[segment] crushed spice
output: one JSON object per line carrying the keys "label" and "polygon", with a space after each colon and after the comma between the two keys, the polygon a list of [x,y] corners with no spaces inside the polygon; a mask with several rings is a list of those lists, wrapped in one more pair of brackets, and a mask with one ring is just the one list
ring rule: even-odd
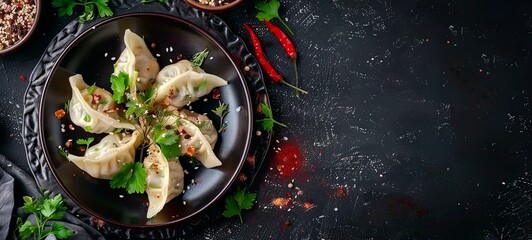
{"label": "crushed spice", "polygon": [[14,45],[27,35],[33,25],[36,14],[36,6],[34,0],[2,0],[0,3],[0,50],[6,49]]}

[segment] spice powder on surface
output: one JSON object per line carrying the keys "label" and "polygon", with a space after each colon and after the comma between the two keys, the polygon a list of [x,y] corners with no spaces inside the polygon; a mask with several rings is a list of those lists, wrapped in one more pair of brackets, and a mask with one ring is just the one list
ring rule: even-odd
{"label": "spice powder on surface", "polygon": [[34,19],[36,14],[36,6],[34,0],[0,0],[0,50],[6,49],[14,45],[23,38],[29,31],[34,23]]}

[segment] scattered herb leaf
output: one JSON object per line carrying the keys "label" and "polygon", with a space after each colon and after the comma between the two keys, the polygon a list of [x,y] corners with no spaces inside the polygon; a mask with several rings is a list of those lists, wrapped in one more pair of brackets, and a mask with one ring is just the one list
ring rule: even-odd
{"label": "scattered herb leaf", "polygon": [[65,157],[65,158],[68,157],[69,153],[67,149],[66,148],[62,146],[58,146],[59,154]]}
{"label": "scattered herb leaf", "polygon": [[142,163],[138,162],[134,163],[132,162],[123,165],[119,171],[112,177],[110,182],[111,188],[125,188],[129,194],[136,193],[144,193],[145,191],[147,171],[143,167]]}
{"label": "scattered herb leaf", "polygon": [[88,149],[90,144],[94,141],[94,137],[90,137],[86,139],[78,139],[77,138],[76,143],[82,145],[86,145],[87,150]]}
{"label": "scattered herb leaf", "polygon": [[251,209],[256,198],[256,193],[245,192],[246,190],[237,189],[236,193],[227,197],[226,200],[225,209],[222,216],[229,218],[238,215],[241,223],[243,223],[242,214],[242,210],[249,210]]}
{"label": "scattered herb leaf", "polygon": [[274,119],[273,116],[271,109],[264,103],[260,103],[261,109],[263,113],[266,117],[264,119],[256,120],[256,122],[260,122],[261,124],[261,128],[266,131],[269,132],[271,132],[273,128],[274,124],[276,124],[283,127],[287,127],[286,125]]}
{"label": "scattered herb leaf", "polygon": [[255,16],[259,21],[270,20],[274,18],[278,19],[292,35],[294,35],[292,31],[279,15],[278,11],[280,6],[280,2],[277,0],[271,0],[267,2],[259,1],[255,1],[255,6],[258,11],[259,9],[259,13]]}
{"label": "scattered herb leaf", "polygon": [[72,236],[74,232],[66,227],[61,223],[56,222],[52,223],[50,227],[45,224],[50,220],[60,220],[64,217],[64,213],[66,209],[63,204],[61,193],[52,198],[46,196],[42,196],[35,200],[28,196],[23,196],[24,204],[22,208],[25,213],[33,214],[35,218],[35,225],[28,220],[23,222],[22,218],[18,217],[16,222],[18,235],[23,240],[33,237],[33,239],[43,239],[52,234],[58,239],[64,239]]}
{"label": "scattered herb leaf", "polygon": [[218,131],[218,132],[222,132],[227,126],[227,124],[224,125],[224,119],[225,117],[228,113],[228,104],[224,103],[223,103],[219,101],[219,106],[214,110],[211,111],[220,118],[220,128]]}
{"label": "scattered herb leaf", "polygon": [[193,55],[191,62],[193,66],[198,67],[200,67],[203,63],[206,57],[208,56],[209,52],[207,49],[204,49],[204,50]]}

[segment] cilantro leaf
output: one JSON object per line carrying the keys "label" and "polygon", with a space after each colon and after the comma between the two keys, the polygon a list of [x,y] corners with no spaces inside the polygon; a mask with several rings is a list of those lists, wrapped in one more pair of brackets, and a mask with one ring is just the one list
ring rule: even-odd
{"label": "cilantro leaf", "polygon": [[182,154],[180,148],[178,145],[178,141],[181,135],[176,134],[173,129],[166,129],[159,125],[154,128],[154,137],[155,141],[159,146],[164,156],[168,159],[177,157]]}
{"label": "cilantro leaf", "polygon": [[110,182],[111,188],[125,188],[129,194],[136,193],[144,193],[145,191],[147,171],[144,168],[142,164],[138,162],[136,163],[131,162],[123,165],[119,171],[112,177]]}
{"label": "cilantro leaf", "polygon": [[292,35],[294,35],[292,31],[279,15],[278,11],[280,6],[280,2],[277,0],[271,0],[267,2],[259,1],[255,1],[255,6],[258,11],[259,11],[256,17],[259,21],[270,20],[274,18],[278,19]]}
{"label": "cilantro leaf", "polygon": [[266,117],[263,119],[257,120],[255,121],[261,123],[261,129],[266,130],[264,131],[270,132],[273,130],[274,124],[276,124],[283,127],[287,127],[286,125],[280,122],[279,122],[273,118],[273,115],[271,110],[268,106],[268,105],[264,103],[260,103],[260,106],[263,113]]}
{"label": "cilantro leaf", "polygon": [[59,239],[65,239],[72,236],[74,234],[73,231],[65,227],[63,223],[54,222],[51,226],[51,233],[54,234],[55,237]]}
{"label": "cilantro leaf", "polygon": [[124,72],[119,72],[118,76],[114,75],[111,75],[110,82],[111,80],[111,88],[113,92],[113,94],[112,98],[119,104],[124,102],[124,99],[126,91],[129,87],[129,82],[130,80],[128,74]]}
{"label": "cilantro leaf", "polygon": [[77,138],[76,143],[82,145],[86,145],[87,150],[88,149],[90,144],[94,141],[94,137],[90,137],[86,139],[78,139]]}
{"label": "cilantro leaf", "polygon": [[62,196],[59,194],[50,199],[48,196],[42,196],[35,200],[28,196],[23,196],[24,204],[23,209],[25,213],[32,214],[35,216],[35,224],[28,220],[24,222],[20,217],[16,220],[18,236],[22,239],[28,239],[32,237],[35,239],[43,239],[50,234],[54,234],[59,239],[63,239],[72,236],[73,232],[62,224],[53,222],[49,227],[46,223],[50,220],[61,220],[64,216],[65,207],[63,205]]}
{"label": "cilantro leaf", "polygon": [[207,49],[204,49],[204,50],[193,55],[191,62],[193,66],[198,67],[200,67],[203,63],[206,57],[208,56],[209,52]]}
{"label": "cilantro leaf", "polygon": [[228,218],[234,216],[239,216],[241,223],[243,223],[242,214],[241,214],[243,209],[247,210],[251,209],[256,198],[256,193],[245,192],[247,191],[239,188],[234,194],[227,197],[226,200],[225,209],[223,213],[223,216]]}
{"label": "cilantro leaf", "polygon": [[86,4],[88,5],[84,5],[84,10],[83,14],[79,16],[79,20],[82,24],[83,23],[93,20],[95,16],[94,6],[92,5]]}

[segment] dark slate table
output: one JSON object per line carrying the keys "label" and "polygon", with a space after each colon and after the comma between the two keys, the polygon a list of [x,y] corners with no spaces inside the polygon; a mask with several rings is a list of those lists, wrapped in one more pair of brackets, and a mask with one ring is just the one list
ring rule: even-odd
{"label": "dark slate table", "polygon": [[[299,55],[300,85],[311,93],[297,98],[289,88],[266,81],[275,117],[289,127],[275,129],[269,154],[252,190],[258,193],[258,199],[253,210],[244,213],[245,224],[240,224],[237,218],[219,220],[199,227],[195,232],[186,236],[201,239],[521,239],[532,239],[532,163],[530,158],[532,146],[531,76],[532,62],[532,5],[527,1],[412,1],[323,0],[315,1],[282,1],[281,14],[292,28]],[[36,34],[24,48],[16,53],[0,57],[0,153],[29,172],[21,136],[23,100],[30,73],[50,41],[72,18],[56,16],[55,11],[47,4]],[[250,0],[236,10],[218,15],[250,45],[249,39],[241,24],[248,21],[256,28],[269,57],[287,79],[293,79],[293,69],[284,53],[264,26],[254,18],[256,12]],[[289,169],[279,170],[279,156],[295,147],[301,151],[297,162]]]}

